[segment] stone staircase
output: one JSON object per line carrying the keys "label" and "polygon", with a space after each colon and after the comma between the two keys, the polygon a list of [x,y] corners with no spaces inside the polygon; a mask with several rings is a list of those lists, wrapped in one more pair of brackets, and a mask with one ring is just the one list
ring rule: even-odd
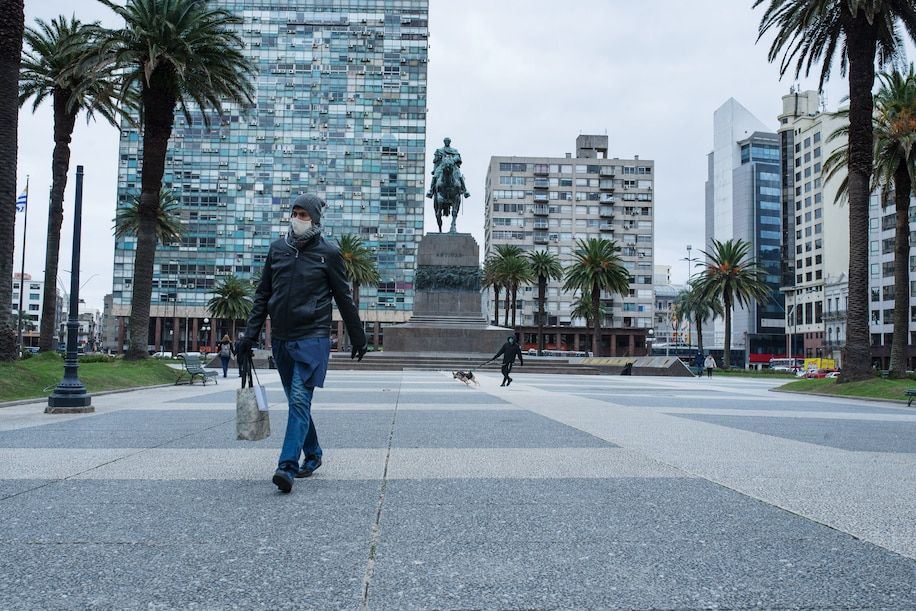
{"label": "stone staircase", "polygon": [[[479,371],[483,370],[499,372],[502,360],[492,362],[485,366],[480,365],[493,354],[476,354],[368,352],[360,363],[350,359],[349,353],[333,352],[329,365],[330,370],[397,371],[413,370],[426,371],[449,371],[464,370]],[[602,371],[597,367],[578,364],[562,358],[525,356],[525,365],[521,367],[516,363],[514,371],[520,373],[601,375]]]}

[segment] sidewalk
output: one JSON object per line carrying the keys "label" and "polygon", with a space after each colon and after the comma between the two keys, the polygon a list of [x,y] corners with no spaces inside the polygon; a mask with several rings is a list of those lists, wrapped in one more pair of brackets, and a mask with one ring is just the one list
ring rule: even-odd
{"label": "sidewalk", "polygon": [[282,496],[270,482],[285,426],[282,391],[275,371],[261,375],[273,402],[271,438],[255,443],[234,440],[235,377],[217,385],[157,388],[94,398],[95,415],[47,416],[41,403],[0,409],[0,599],[2,608],[451,608],[916,607],[916,412],[892,405],[769,393],[769,380],[532,375],[517,367],[511,387],[499,388],[500,375],[480,373],[481,386],[468,388],[444,372],[329,372],[327,388],[316,390],[314,415],[326,456],[313,478],[297,481],[292,494]]}

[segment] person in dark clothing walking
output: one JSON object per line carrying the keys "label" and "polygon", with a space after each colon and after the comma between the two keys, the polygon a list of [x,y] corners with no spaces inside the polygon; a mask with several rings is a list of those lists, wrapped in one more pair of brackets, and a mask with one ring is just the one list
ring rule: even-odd
{"label": "person in dark clothing walking", "polygon": [[227,376],[228,367],[231,357],[236,354],[235,349],[227,333],[222,339],[219,346],[219,355],[223,372],[223,377],[226,378]]}
{"label": "person in dark clothing walking", "polygon": [[509,375],[511,372],[516,356],[518,357],[520,365],[524,366],[522,352],[515,340],[514,336],[509,336],[506,342],[491,360],[495,360],[501,356],[503,357],[503,361],[501,370],[503,375],[503,379],[501,387],[510,385],[513,380]]}
{"label": "person in dark clothing walking", "polygon": [[293,202],[288,235],[273,242],[270,246],[245,332],[236,352],[248,355],[269,313],[271,320],[271,339],[273,355],[289,405],[287,428],[277,467],[272,480],[281,492],[290,493],[295,478],[308,477],[322,464],[322,453],[311,412],[314,389],[324,385],[330,354],[330,333],[332,321],[332,301],[336,303],[352,343],[351,357],[361,361],[367,350],[367,339],[348,285],[344,262],[339,249],[322,237],[320,219],[325,202],[313,195],[302,195]]}

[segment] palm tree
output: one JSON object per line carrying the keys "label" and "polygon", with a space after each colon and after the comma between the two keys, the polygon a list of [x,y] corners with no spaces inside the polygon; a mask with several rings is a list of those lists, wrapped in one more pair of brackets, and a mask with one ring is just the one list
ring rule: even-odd
{"label": "palm tree", "polygon": [[725,315],[721,300],[707,297],[700,288],[698,280],[694,279],[688,283],[688,288],[680,292],[677,296],[674,307],[675,313],[681,320],[686,320],[695,324],[698,338],[698,351],[704,354],[703,337],[703,323]]}
{"label": "palm tree", "polygon": [[[63,217],[63,201],[70,161],[70,144],[76,119],[80,111],[85,111],[88,121],[98,114],[111,124],[117,127],[117,116],[129,116],[120,110],[114,100],[117,91],[110,66],[102,70],[82,70],[81,67],[94,45],[92,29],[75,18],[60,16],[49,23],[37,18],[35,27],[26,27],[24,38],[28,48],[23,50],[19,89],[19,103],[21,107],[32,98],[33,113],[46,100],[52,101],[54,117],[53,136],[55,143],[51,161],[52,179],[50,195],[44,278],[45,286],[55,286],[59,263],[60,236]],[[44,291],[40,328],[39,347],[41,351],[53,350],[56,292]]]}
{"label": "palm tree", "polygon": [[749,256],[751,244],[739,239],[731,239],[724,242],[714,240],[711,252],[701,251],[708,259],[705,271],[697,281],[696,287],[699,291],[702,299],[720,301],[724,312],[725,328],[724,351],[722,369],[728,369],[730,365],[731,317],[733,305],[747,306],[753,301],[764,301],[770,296],[771,288],[763,281],[764,272]]}
{"label": "palm tree", "polygon": [[849,202],[849,290],[847,314],[847,340],[844,349],[844,367],[843,382],[866,379],[871,376],[871,360],[868,309],[868,213],[873,155],[873,91],[876,59],[881,66],[898,59],[904,46],[897,24],[901,22],[911,37],[916,33],[916,5],[910,0],[755,0],[754,7],[769,2],[759,27],[760,38],[773,29],[776,33],[767,58],[772,62],[781,56],[780,75],[793,71],[797,79],[804,70],[806,77],[817,63],[821,62],[820,87],[828,80],[835,56],[839,53],[842,74],[849,73],[849,157],[847,166]]}
{"label": "palm tree", "polygon": [[[181,219],[179,202],[170,189],[162,188],[159,193],[159,203],[156,210],[156,223],[155,232],[157,243],[166,244],[180,241],[185,229]],[[117,209],[113,227],[115,238],[138,235],[140,220],[141,194],[134,194],[127,206]]]}
{"label": "palm tree", "polygon": [[[573,319],[582,319],[586,321],[586,327],[592,327],[595,314],[590,294],[582,293],[578,298],[573,301],[572,308],[570,314]],[[603,319],[608,313],[607,308],[599,301],[597,314],[599,319]]]}
{"label": "palm tree", "polygon": [[630,276],[617,253],[621,250],[614,241],[599,238],[577,239],[577,248],[573,256],[573,263],[566,269],[564,289],[569,291],[582,290],[583,297],[588,294],[592,308],[592,321],[594,329],[592,340],[592,351],[595,356],[599,356],[600,336],[602,317],[600,313],[600,301],[602,291],[614,294],[625,295],[629,292]]}
{"label": "palm tree", "polygon": [[377,285],[380,280],[375,258],[371,249],[367,248],[359,237],[351,234],[345,234],[339,238],[339,249],[344,262],[346,274],[351,283],[354,303],[358,309],[359,303],[360,287],[366,285],[372,286]]}
{"label": "palm tree", "polygon": [[18,103],[17,94],[24,26],[24,9],[23,0],[0,0],[0,303],[5,304],[0,310],[0,361],[10,361],[17,358],[17,346],[16,333],[11,324],[12,312],[9,306],[12,301],[13,258],[15,239],[15,215],[18,133]]}
{"label": "palm tree", "polygon": [[533,275],[537,278],[538,290],[538,356],[544,349],[544,339],[543,332],[545,313],[546,286],[549,281],[562,279],[563,269],[558,257],[545,250],[528,252],[528,260]]}
{"label": "palm tree", "polygon": [[483,268],[482,281],[482,286],[485,288],[492,287],[494,291],[494,302],[495,320],[494,324],[498,325],[499,303],[499,299],[502,286],[501,281],[498,275],[498,258],[495,256],[490,256],[485,259]]}
{"label": "palm tree", "polygon": [[[916,155],[912,149],[916,138],[916,73],[911,65],[907,74],[892,72],[879,75],[882,84],[875,96],[875,112],[873,122],[875,165],[871,190],[879,192],[882,206],[887,206],[893,193],[896,219],[895,242],[895,294],[909,295],[909,251],[910,247],[909,208],[913,182],[916,177]],[[896,299],[893,320],[894,327],[889,372],[891,377],[905,377],[907,368],[907,347],[909,336],[909,299]],[[848,181],[843,171],[848,163],[849,149],[846,144],[837,148],[825,162],[823,168],[828,180],[843,177],[837,189],[837,202],[848,198]],[[848,137],[849,127],[842,126],[829,135],[829,141]],[[839,111],[838,116],[846,116],[846,111]]]}
{"label": "palm tree", "polygon": [[132,90],[140,92],[140,117],[143,127],[141,191],[130,322],[131,347],[127,358],[146,358],[152,277],[156,245],[157,210],[164,172],[166,154],[176,112],[180,107],[188,123],[192,123],[191,108],[200,110],[205,128],[210,126],[210,111],[222,116],[224,102],[228,100],[244,106],[251,104],[253,66],[242,54],[243,42],[234,28],[242,20],[226,10],[211,8],[209,3],[198,0],[128,0],[122,7],[111,0],[99,0],[125,20],[124,27],[115,31],[99,30],[101,41],[98,58],[101,63],[112,62],[123,71],[122,98],[126,98]]}
{"label": "palm tree", "polygon": [[253,305],[251,284],[234,276],[227,276],[214,289],[215,295],[207,302],[207,309],[211,317],[230,321],[230,332],[232,339],[236,338],[236,320],[247,319]]}
{"label": "palm tree", "polygon": [[[516,328],[517,298],[517,294],[520,287],[530,283],[534,279],[530,265],[527,259],[522,256],[514,256],[504,260],[501,265],[502,278],[507,288],[507,292],[511,292],[511,328]],[[507,304],[509,302],[507,294]]]}
{"label": "palm tree", "polygon": [[510,297],[512,277],[515,272],[511,268],[516,265],[510,261],[521,258],[524,252],[521,248],[515,245],[505,244],[500,244],[495,247],[495,255],[494,272],[499,285],[506,289],[506,293],[504,317],[504,326],[509,327],[509,309],[513,305]]}

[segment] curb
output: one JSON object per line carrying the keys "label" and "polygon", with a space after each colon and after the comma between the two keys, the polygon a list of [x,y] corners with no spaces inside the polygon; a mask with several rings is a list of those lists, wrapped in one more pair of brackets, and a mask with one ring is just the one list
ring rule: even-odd
{"label": "curb", "polygon": [[769,392],[776,392],[788,394],[794,394],[804,396],[812,396],[810,395],[839,399],[857,400],[862,401],[884,403],[900,404],[911,409],[916,409],[916,406],[906,406],[907,400],[901,399],[888,399],[868,397],[864,397],[841,395],[817,392],[805,392],[789,390],[785,390],[778,388],[770,388]]}
{"label": "curb", "polygon": [[[107,390],[90,393],[92,397],[129,392],[139,390],[162,388],[174,386],[176,384],[161,384],[157,385],[133,387]],[[0,409],[10,407],[35,403],[46,403],[49,397],[35,397],[37,398],[26,399],[4,402],[0,402]]]}

